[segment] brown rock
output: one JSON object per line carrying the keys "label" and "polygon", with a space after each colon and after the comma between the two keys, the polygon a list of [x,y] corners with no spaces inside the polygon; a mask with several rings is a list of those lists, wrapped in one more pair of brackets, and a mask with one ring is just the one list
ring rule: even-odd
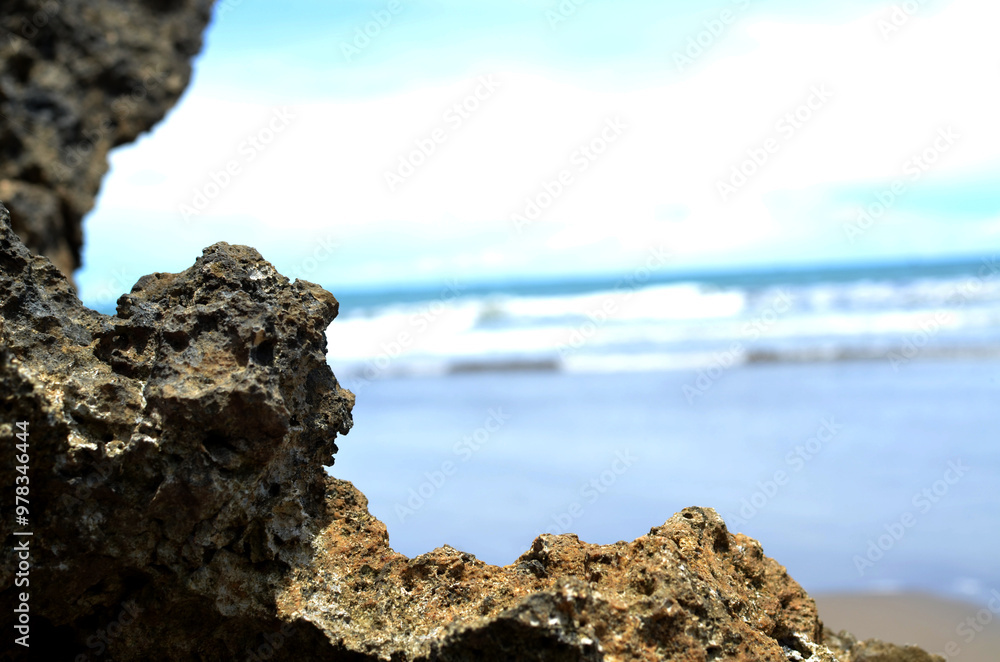
{"label": "brown rock", "polygon": [[573,534],[540,536],[512,566],[492,567],[448,546],[410,560],[390,550],[384,525],[367,513],[365,498],[348,482],[331,479],[327,499],[331,523],[316,539],[316,555],[310,566],[299,569],[279,601],[279,613],[291,620],[303,619],[318,626],[336,645],[384,659],[499,660],[513,659],[624,660],[786,660],[793,650],[805,655],[831,654],[815,644],[822,629],[813,602],[778,564],[764,556],[758,542],[741,535],[731,535],[714,509],[688,508],[633,542],[602,546],[583,543]]}
{"label": "brown rock", "polygon": [[189,82],[192,57],[201,49],[201,35],[210,17],[212,0],[4,0],[0,9],[0,197],[10,209],[14,230],[32,251],[48,256],[66,277],[81,265],[81,219],[92,208],[101,180],[107,169],[107,153],[111,148],[129,142],[152,127],[174,104]]}

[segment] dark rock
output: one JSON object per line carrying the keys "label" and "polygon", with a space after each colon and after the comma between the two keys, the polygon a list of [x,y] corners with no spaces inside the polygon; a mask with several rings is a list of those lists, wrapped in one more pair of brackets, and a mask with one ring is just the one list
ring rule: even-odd
{"label": "dark rock", "polygon": [[[30,435],[30,528],[34,544],[31,577],[35,649],[66,660],[88,650],[87,639],[133,604],[141,614],[111,646],[115,658],[230,659],[263,630],[283,625],[275,617],[274,595],[291,569],[310,560],[314,535],[326,524],[324,464],[332,464],[336,436],[350,430],[353,395],[339,387],[326,362],[326,328],[337,313],[337,300],[321,288],[305,281],[288,282],[253,249],[216,243],[184,273],[145,276],[118,303],[118,316],[107,317],[83,308],[65,279],[47,259],[32,255],[11,232],[5,208],[0,207],[0,385],[0,437],[12,449],[15,421],[27,421]],[[13,604],[13,519],[6,517],[2,529],[7,551],[0,568],[3,604]],[[14,504],[13,481],[3,480],[3,502]]]}
{"label": "dark rock", "polygon": [[212,0],[4,0],[0,5],[0,197],[10,209],[14,230],[32,251],[47,256],[68,277],[79,265],[82,242],[81,219],[92,207],[107,166],[107,152],[113,147],[132,141],[162,118],[187,86],[191,72],[191,59],[201,49],[201,35],[210,18]]}

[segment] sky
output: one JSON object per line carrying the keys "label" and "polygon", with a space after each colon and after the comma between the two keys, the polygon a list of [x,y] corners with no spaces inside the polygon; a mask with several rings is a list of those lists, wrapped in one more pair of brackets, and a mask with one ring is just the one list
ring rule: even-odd
{"label": "sky", "polygon": [[629,272],[653,251],[669,251],[674,271],[980,256],[1000,247],[1000,93],[1000,49],[995,38],[1000,6],[987,0],[811,3],[741,0],[694,3],[671,0],[465,1],[395,0],[355,2],[219,0],[189,89],[164,121],[135,143],[115,150],[96,207],[85,221],[84,268],[76,275],[84,302],[107,307],[145,273],[181,271],[216,241],[253,245],[284,274],[343,290],[439,284],[461,275],[465,281],[576,277]]}

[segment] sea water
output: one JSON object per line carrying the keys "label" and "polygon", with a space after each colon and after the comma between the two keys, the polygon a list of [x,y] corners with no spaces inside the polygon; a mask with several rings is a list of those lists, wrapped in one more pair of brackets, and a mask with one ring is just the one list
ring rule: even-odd
{"label": "sea water", "polygon": [[594,544],[634,539],[688,505],[715,507],[732,531],[753,536],[811,592],[917,590],[978,601],[1000,586],[1000,449],[997,445],[1000,395],[1000,274],[987,260],[959,265],[706,276],[666,281],[613,280],[517,286],[450,283],[414,292],[341,295],[342,313],[329,330],[329,359],[339,379],[358,396],[352,433],[341,439],[332,474],[352,481],[368,496],[372,513],[386,523],[394,549],[412,557],[446,543],[498,565],[513,562],[540,532],[571,532]]}

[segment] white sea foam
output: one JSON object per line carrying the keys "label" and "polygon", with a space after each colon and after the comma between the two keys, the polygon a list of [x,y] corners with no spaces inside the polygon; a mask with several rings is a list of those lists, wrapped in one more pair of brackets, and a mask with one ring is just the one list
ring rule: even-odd
{"label": "white sea foam", "polygon": [[330,360],[341,376],[366,374],[369,378],[419,374],[444,374],[473,366],[477,369],[554,368],[576,372],[684,370],[712,365],[722,353],[753,360],[784,361],[878,358],[909,342],[933,356],[959,356],[982,353],[1000,345],[1000,278],[965,276],[961,277],[782,284],[778,281],[762,286],[724,286],[695,282],[650,285],[646,287],[595,287],[592,291],[538,294],[494,292],[408,302],[386,301],[347,308],[328,331]]}

